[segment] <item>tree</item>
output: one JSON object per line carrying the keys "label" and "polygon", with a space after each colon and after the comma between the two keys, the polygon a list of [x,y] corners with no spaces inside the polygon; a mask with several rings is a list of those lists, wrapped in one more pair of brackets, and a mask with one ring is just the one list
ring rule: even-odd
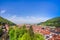
{"label": "tree", "polygon": [[43,35],[39,34],[35,34],[35,36],[36,40],[45,40]]}
{"label": "tree", "polygon": [[14,32],[15,34],[15,30],[11,28],[9,31],[9,40],[14,40],[15,39],[14,36],[15,38]]}
{"label": "tree", "polygon": [[34,36],[34,34],[32,26],[30,26],[29,31],[28,31],[31,38],[31,40],[33,40]]}
{"label": "tree", "polygon": [[27,33],[27,30],[26,29],[22,29],[22,28],[17,31],[18,36],[18,40],[20,40],[25,33]]}
{"label": "tree", "polygon": [[10,28],[9,33],[9,39],[12,40],[17,40],[21,39],[21,37],[28,31],[26,29],[22,27],[23,28],[14,27],[16,28]]}
{"label": "tree", "polygon": [[30,33],[26,33],[22,36],[21,40],[31,40],[31,38],[29,34]]}

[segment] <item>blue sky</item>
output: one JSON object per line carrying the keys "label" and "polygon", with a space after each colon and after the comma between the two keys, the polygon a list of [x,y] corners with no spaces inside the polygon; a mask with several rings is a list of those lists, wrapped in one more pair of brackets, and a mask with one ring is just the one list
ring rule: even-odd
{"label": "blue sky", "polygon": [[18,24],[29,23],[37,23],[45,21],[51,18],[60,16],[60,1],[58,0],[0,0],[0,16],[1,16],[7,19],[12,21],[13,22]]}

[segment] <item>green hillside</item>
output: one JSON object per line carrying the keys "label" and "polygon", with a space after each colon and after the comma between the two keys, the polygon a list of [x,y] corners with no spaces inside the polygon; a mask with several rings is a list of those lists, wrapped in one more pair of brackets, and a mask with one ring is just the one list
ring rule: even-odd
{"label": "green hillside", "polygon": [[4,23],[8,23],[10,25],[16,25],[16,24],[0,16],[0,24]]}
{"label": "green hillside", "polygon": [[57,17],[50,19],[44,22],[38,23],[38,25],[42,25],[49,26],[53,26],[60,27],[60,17]]}

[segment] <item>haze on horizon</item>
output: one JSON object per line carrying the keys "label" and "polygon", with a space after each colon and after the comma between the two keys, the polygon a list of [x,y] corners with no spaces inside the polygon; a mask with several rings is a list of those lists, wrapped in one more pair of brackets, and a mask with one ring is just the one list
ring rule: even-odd
{"label": "haze on horizon", "polygon": [[51,18],[58,17],[60,16],[60,0],[0,0],[0,16],[1,16],[17,24],[22,24],[26,23],[27,24],[28,23],[33,24],[43,22]]}

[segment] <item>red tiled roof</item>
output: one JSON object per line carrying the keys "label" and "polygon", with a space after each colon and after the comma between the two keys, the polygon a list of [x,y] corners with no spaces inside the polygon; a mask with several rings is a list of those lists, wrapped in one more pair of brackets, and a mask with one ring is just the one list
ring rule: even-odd
{"label": "red tiled roof", "polygon": [[52,35],[54,36],[50,39],[48,40],[60,40],[60,35]]}

